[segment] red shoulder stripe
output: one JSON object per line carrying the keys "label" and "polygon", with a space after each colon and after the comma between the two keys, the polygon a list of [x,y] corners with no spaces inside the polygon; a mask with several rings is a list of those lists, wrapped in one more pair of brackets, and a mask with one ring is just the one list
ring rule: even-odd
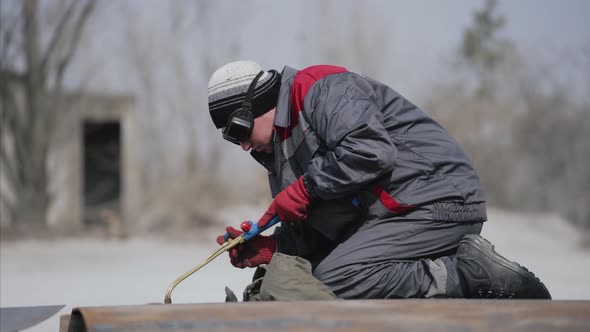
{"label": "red shoulder stripe", "polygon": [[290,98],[290,128],[279,128],[277,132],[281,141],[285,140],[291,136],[291,130],[296,127],[299,121],[299,115],[303,106],[306,95],[313,84],[319,80],[329,75],[347,72],[346,68],[330,65],[315,65],[298,71],[294,78],[291,89]]}

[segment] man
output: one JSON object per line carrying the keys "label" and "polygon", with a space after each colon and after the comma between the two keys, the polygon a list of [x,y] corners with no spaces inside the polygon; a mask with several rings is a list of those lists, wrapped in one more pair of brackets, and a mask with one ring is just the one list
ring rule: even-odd
{"label": "man", "polygon": [[[478,297],[507,298],[551,298],[545,286],[528,270],[496,253],[489,241],[478,235],[487,216],[483,191],[477,174],[464,152],[447,131],[421,110],[384,84],[337,66],[319,65],[300,70],[285,67],[282,72],[263,70],[253,61],[238,61],[224,65],[211,76],[208,89],[210,114],[216,127],[222,130],[225,139],[240,146],[268,169],[273,201],[258,223],[264,225],[277,214],[282,222],[271,237],[260,235],[230,252],[231,264],[241,268],[268,264],[276,252],[302,257],[311,262],[314,276],[341,298]],[[229,226],[226,231],[233,239],[242,232]],[[220,244],[224,241],[221,235],[217,240]]]}

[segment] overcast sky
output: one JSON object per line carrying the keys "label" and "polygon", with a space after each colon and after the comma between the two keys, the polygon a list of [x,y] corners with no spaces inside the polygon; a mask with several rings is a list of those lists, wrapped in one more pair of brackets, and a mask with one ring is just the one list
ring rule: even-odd
{"label": "overcast sky", "polygon": [[[280,1],[258,0],[218,0],[209,2],[213,8],[208,17],[199,17],[199,12],[186,1],[130,0],[126,2],[100,2],[108,9],[97,12],[89,31],[93,39],[77,60],[85,62],[80,68],[87,70],[89,61],[97,64],[88,86],[106,92],[134,93],[133,76],[118,50],[125,50],[124,34],[129,25],[136,26],[152,46],[154,71],[159,72],[157,79],[158,90],[174,89],[175,78],[164,64],[177,52],[176,45],[186,45],[187,75],[193,83],[194,97],[193,108],[200,124],[207,125],[206,86],[211,72],[203,71],[201,51],[191,45],[204,46],[215,67],[239,58],[258,61],[265,69],[282,69],[284,65],[300,68],[318,63],[317,49],[312,48],[310,41],[322,34],[324,39],[334,39],[343,46],[341,52],[354,51],[345,34],[356,21],[350,18],[351,13],[362,12],[368,19],[359,26],[365,30],[383,33],[385,37],[382,44],[366,49],[356,50],[360,55],[384,54],[382,73],[379,78],[411,100],[416,101],[429,93],[433,83],[455,75],[449,65],[457,53],[464,29],[472,23],[474,11],[484,7],[485,0],[408,1],[376,0],[356,1],[348,0],[330,1],[329,22],[336,22],[330,31],[319,32],[318,25],[322,25],[321,0],[284,0]],[[590,0],[500,0],[498,9],[506,18],[506,25],[501,35],[513,41],[529,61],[539,61],[546,54],[562,77],[581,75],[567,57],[560,59],[558,52],[590,50]],[[160,130],[167,132],[163,138],[172,140],[170,146],[183,146],[182,131],[170,130],[171,126],[182,127],[183,118],[174,118],[174,109],[158,106],[161,110],[154,121],[164,127]],[[181,38],[169,33],[171,4],[176,4],[196,24],[188,26],[186,36]],[[221,141],[221,136],[213,138],[203,130],[201,143],[206,145],[212,139]],[[246,156],[235,148],[230,151]],[[342,63],[351,70],[360,69]],[[239,45],[231,52],[232,44]],[[585,99],[589,94],[582,92]]]}
{"label": "overcast sky", "polygon": [[[382,28],[390,30],[391,39],[389,63],[392,67],[392,71],[404,78],[390,78],[388,83],[395,83],[398,89],[414,94],[421,86],[425,78],[423,73],[415,73],[418,69],[427,73],[434,71],[435,76],[441,66],[452,57],[461,41],[462,31],[473,22],[473,12],[484,6],[485,0],[473,1],[469,0],[429,1],[425,0],[407,1],[338,1],[342,8],[336,8],[335,11],[361,6],[367,8],[368,15],[375,18],[374,22],[381,22],[380,17],[388,24]],[[558,50],[567,49],[577,50],[586,45],[590,50],[590,21],[587,16],[590,11],[590,1],[582,0],[521,0],[517,1],[499,1],[499,11],[505,15],[507,23],[502,35],[514,41],[522,51],[535,53],[532,58]],[[293,18],[302,17],[300,24],[305,24],[306,13],[301,10],[313,11],[315,2],[287,1],[255,1],[258,14],[250,24],[255,25],[270,21],[271,30],[267,28],[266,33],[271,33],[270,38],[261,41],[258,35],[251,32],[261,29],[256,27],[235,30],[245,39],[244,56],[254,58],[266,65],[280,68],[284,64],[295,66],[307,65],[292,36],[298,25]],[[266,52],[260,52],[259,48],[272,48],[274,44],[274,49]],[[263,45],[270,39],[273,45]],[[343,20],[343,26],[351,23]],[[364,50],[368,53],[380,50]],[[336,16],[342,13],[336,12]]]}
{"label": "overcast sky", "polygon": [[[416,95],[427,79],[449,74],[440,71],[447,68],[461,42],[462,30],[472,22],[473,11],[484,6],[485,0],[409,1],[372,0],[362,1],[340,0],[335,1],[330,15],[337,20],[341,17],[342,31],[351,23],[348,17],[351,9],[362,8],[370,19],[366,24],[368,30],[384,31],[388,39],[383,49],[362,50],[368,54],[372,52],[387,52],[384,81],[409,94]],[[302,40],[317,37],[318,9],[320,0],[286,0],[282,1],[252,0],[243,1],[219,0],[211,2],[219,9],[208,19],[207,28],[214,37],[207,46],[218,66],[235,59],[226,51],[229,43],[240,40],[239,57],[258,61],[263,67],[281,69],[285,64],[299,68],[315,63],[313,56],[314,50],[305,49]],[[545,53],[553,53],[563,50],[580,50],[584,45],[590,50],[590,20],[586,17],[590,11],[590,0],[526,0],[512,1],[500,0],[499,11],[505,15],[507,23],[502,35],[514,41],[521,51],[533,53],[530,58],[540,58]],[[170,20],[166,7],[169,2],[130,0],[129,10],[121,16],[113,15],[113,11],[107,11],[97,20],[94,34],[105,34],[98,38],[98,46],[94,46],[93,52],[105,52],[105,46],[114,35],[119,35],[125,24],[141,19],[154,30],[154,39],[158,38],[158,25]],[[124,71],[113,64],[111,50],[107,48],[108,55],[103,56],[102,64],[116,76]],[[126,80],[115,77],[110,85],[124,85]],[[200,73],[196,79],[206,82],[210,73]],[[197,38],[188,39],[177,43],[198,43]]]}

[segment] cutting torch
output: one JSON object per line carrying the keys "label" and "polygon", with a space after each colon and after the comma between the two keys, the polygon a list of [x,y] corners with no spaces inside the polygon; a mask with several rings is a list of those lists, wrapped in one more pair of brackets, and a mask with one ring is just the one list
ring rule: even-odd
{"label": "cutting torch", "polygon": [[201,263],[185,273],[172,282],[168,288],[165,297],[164,304],[171,304],[171,294],[174,288],[181,282],[226,251],[251,239],[272,226],[279,222],[279,217],[275,215],[265,226],[261,226],[249,220],[242,222],[241,227],[243,233],[239,236],[233,239],[230,236],[226,231],[224,238],[224,243],[215,251]]}

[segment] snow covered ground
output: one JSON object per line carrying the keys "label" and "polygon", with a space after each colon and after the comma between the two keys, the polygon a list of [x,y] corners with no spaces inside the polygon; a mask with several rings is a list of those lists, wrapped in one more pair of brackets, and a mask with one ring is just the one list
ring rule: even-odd
{"label": "snow covered ground", "polygon": [[[69,313],[75,306],[92,306],[158,303],[163,302],[166,290],[171,281],[200,262],[216,248],[212,232],[210,240],[199,243],[171,242],[155,239],[132,239],[124,242],[93,239],[73,239],[43,242],[25,241],[0,244],[0,303],[2,307],[59,304],[67,304],[64,309],[47,321],[27,331],[59,331],[59,315]],[[521,214],[491,209],[482,234],[496,245],[498,252],[526,266],[536,273],[549,289],[555,299],[590,299],[590,251],[579,249],[580,235],[564,221],[556,216]],[[224,254],[178,286],[172,296],[173,303],[222,302],[225,296],[224,285],[232,288],[241,300],[241,291],[249,283],[252,271],[233,268]],[[243,216],[254,218],[261,213],[260,209],[245,208],[228,211],[224,217],[228,224],[238,225]]]}

